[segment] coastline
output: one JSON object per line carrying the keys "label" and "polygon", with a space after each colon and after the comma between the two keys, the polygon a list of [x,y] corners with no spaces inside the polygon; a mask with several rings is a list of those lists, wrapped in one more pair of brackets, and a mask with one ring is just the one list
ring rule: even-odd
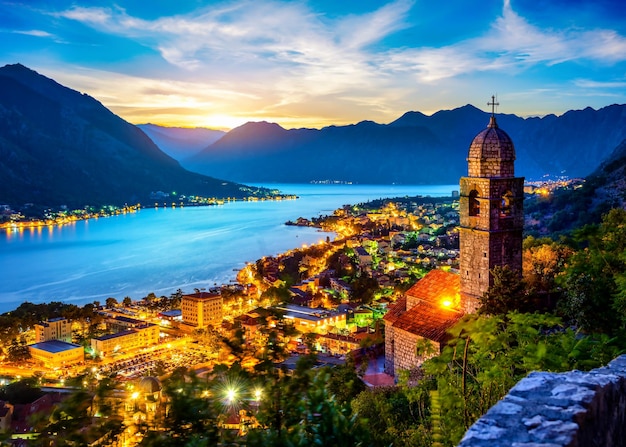
{"label": "coastline", "polygon": [[258,197],[252,196],[240,199],[232,198],[215,199],[217,198],[205,199],[197,197],[190,201],[168,202],[149,204],[138,204],[130,206],[118,207],[110,205],[101,207],[99,211],[95,212],[86,209],[66,210],[55,212],[47,219],[32,219],[22,216],[8,222],[4,222],[0,223],[0,230],[11,231],[19,231],[24,229],[53,226],[62,226],[71,224],[80,221],[138,212],[142,209],[161,208],[174,208],[216,206],[238,201],[247,202],[253,202],[271,200],[296,200],[299,196],[290,194],[281,194],[276,196],[266,197]]}
{"label": "coastline", "polygon": [[239,270],[249,263],[267,256],[276,256],[307,244],[317,243],[328,236],[309,226],[290,226],[286,224],[300,216],[306,218],[329,215],[348,204],[359,204],[384,198],[417,196],[448,197],[454,185],[349,185],[291,185],[282,185],[290,198],[298,197],[298,201],[271,200],[231,201],[229,207],[201,206],[188,206],[173,212],[171,206],[150,207],[150,213],[126,213],[131,217],[117,216],[113,219],[91,219],[95,223],[46,227],[35,231],[7,232],[1,241],[0,262],[7,265],[7,280],[0,288],[2,311],[8,311],[26,301],[33,303],[57,301],[81,305],[98,300],[102,302],[108,297],[140,299],[152,291],[160,296],[175,292],[179,288],[186,291],[210,287],[216,284],[231,284]]}

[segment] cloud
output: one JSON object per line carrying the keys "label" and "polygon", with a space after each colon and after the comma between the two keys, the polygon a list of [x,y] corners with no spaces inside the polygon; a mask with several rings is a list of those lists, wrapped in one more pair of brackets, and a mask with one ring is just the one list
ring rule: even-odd
{"label": "cloud", "polygon": [[38,37],[55,37],[54,35],[45,31],[39,30],[14,30],[11,32],[18,34],[28,35]]}
{"label": "cloud", "polygon": [[[589,66],[615,64],[626,60],[626,39],[616,31],[605,29],[543,28],[521,16],[504,0],[501,13],[496,17],[484,16],[484,27],[480,34],[443,46],[416,45],[388,47],[391,36],[413,25],[412,37],[424,32],[417,23],[410,25],[413,0],[395,0],[366,13],[330,17],[314,9],[313,2],[235,0],[200,8],[190,13],[149,19],[134,17],[121,7],[74,7],[50,14],[58,18],[79,22],[100,32],[130,40],[155,51],[133,67],[134,76],[122,80],[107,72],[102,87],[85,79],[74,85],[90,85],[86,90],[116,110],[125,110],[127,117],[137,117],[151,107],[155,110],[197,110],[194,124],[200,124],[202,110],[216,110],[233,115],[280,117],[313,115],[320,119],[340,121],[335,117],[341,112],[344,123],[361,113],[374,113],[368,119],[396,114],[416,105],[439,110],[444,93],[449,101],[468,101],[467,85],[482,89],[480,75],[502,75],[511,77],[537,67],[557,70],[561,64],[572,63]],[[129,97],[137,104],[130,116]],[[160,61],[144,61],[155,55]],[[412,42],[425,42],[417,37]]]}
{"label": "cloud", "polygon": [[414,71],[418,79],[424,82],[431,82],[471,73],[490,71],[508,73],[519,71],[541,64],[551,66],[569,61],[583,62],[590,61],[609,64],[626,60],[626,39],[615,31],[602,29],[587,31],[575,28],[562,30],[543,29],[531,24],[512,10],[509,0],[505,0],[502,14],[484,35],[464,40],[452,45],[436,48],[417,48],[393,51],[390,60],[382,64],[391,71]]}
{"label": "cloud", "polygon": [[574,82],[576,86],[587,89],[622,89],[626,88],[626,81],[622,80],[618,81],[605,81],[605,82],[586,79],[576,79]]}

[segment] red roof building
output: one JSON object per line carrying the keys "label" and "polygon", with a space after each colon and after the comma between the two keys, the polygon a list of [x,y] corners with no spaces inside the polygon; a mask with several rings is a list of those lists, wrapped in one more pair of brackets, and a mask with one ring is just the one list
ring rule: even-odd
{"label": "red roof building", "polygon": [[447,338],[447,330],[453,326],[463,315],[461,308],[460,289],[460,280],[458,275],[440,270],[432,270],[405,293],[396,303],[391,306],[384,318],[385,324],[385,371],[392,375],[403,369],[411,369],[419,365],[428,358],[438,354]]}

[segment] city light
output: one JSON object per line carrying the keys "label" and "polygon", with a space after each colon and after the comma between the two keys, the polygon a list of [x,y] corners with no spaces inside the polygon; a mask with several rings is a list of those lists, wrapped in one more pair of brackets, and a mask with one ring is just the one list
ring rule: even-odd
{"label": "city light", "polygon": [[233,388],[230,388],[226,390],[226,395],[227,401],[231,404],[233,403],[237,396],[237,390]]}
{"label": "city light", "polygon": [[257,387],[254,391],[254,396],[256,401],[260,401],[260,400],[262,396],[262,389],[258,388]]}

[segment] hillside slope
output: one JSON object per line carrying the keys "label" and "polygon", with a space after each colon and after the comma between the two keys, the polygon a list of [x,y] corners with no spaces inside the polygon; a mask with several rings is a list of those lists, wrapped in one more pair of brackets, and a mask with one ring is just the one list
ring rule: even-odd
{"label": "hillside slope", "polygon": [[188,171],[182,168],[178,162],[161,151],[142,131],[114,114],[92,97],[70,89],[17,63],[0,68],[0,179],[0,203],[19,207],[28,202],[40,205],[80,207],[86,205],[135,203],[149,200],[152,191],[214,197],[242,197],[257,191],[235,183],[227,182]]}

